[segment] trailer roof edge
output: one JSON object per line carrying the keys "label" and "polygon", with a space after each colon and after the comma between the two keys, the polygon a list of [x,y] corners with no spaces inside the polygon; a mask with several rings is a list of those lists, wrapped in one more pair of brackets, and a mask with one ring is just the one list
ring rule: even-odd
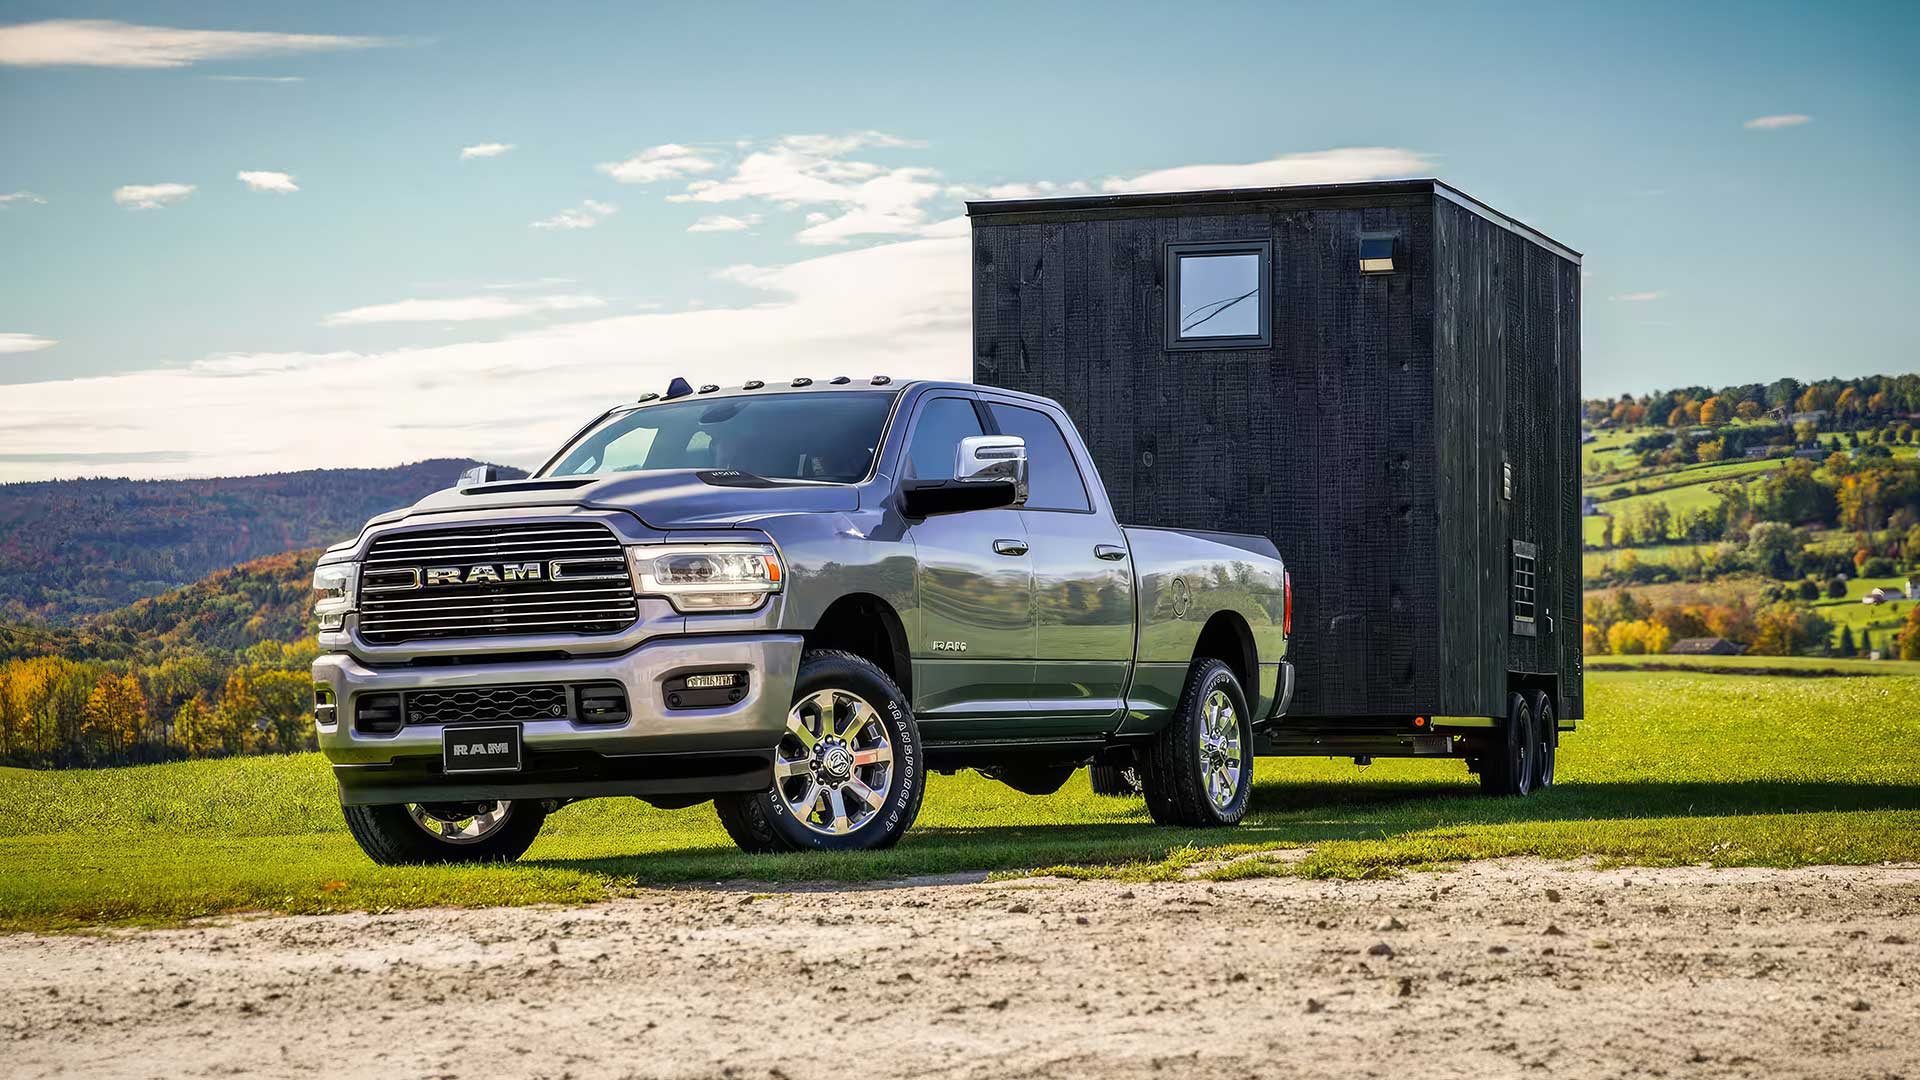
{"label": "trailer roof edge", "polygon": [[967,216],[973,220],[1010,215],[1062,214],[1092,216],[1133,211],[1261,202],[1317,202],[1398,196],[1429,195],[1440,197],[1577,264],[1583,261],[1582,253],[1439,179],[1430,177],[1400,180],[1253,188],[1234,188],[1171,192],[1114,194],[1003,200],[978,200],[966,202]]}

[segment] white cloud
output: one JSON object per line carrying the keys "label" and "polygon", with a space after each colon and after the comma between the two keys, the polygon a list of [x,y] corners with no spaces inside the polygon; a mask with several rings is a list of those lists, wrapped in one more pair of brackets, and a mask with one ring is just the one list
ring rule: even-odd
{"label": "white cloud", "polygon": [[1743,127],[1752,130],[1773,130],[1802,125],[1812,122],[1812,117],[1804,114],[1777,114],[1752,118],[1744,122]]}
{"label": "white cloud", "polygon": [[567,230],[592,228],[598,225],[602,219],[617,212],[617,206],[586,198],[578,207],[566,209],[548,218],[532,222],[531,227],[541,229],[556,229]]}
{"label": "white cloud", "polygon": [[325,325],[338,326],[406,322],[462,322],[507,319],[554,311],[573,311],[605,307],[605,301],[591,295],[550,295],[525,297],[483,296],[435,299],[411,299],[385,304],[365,306],[329,315],[324,321]]}
{"label": "white cloud", "polygon": [[882,132],[866,131],[842,135],[789,135],[742,157],[727,178],[695,180],[668,201],[710,203],[762,200],[787,209],[828,206],[837,212],[815,211],[808,215],[809,225],[795,237],[806,244],[840,244],[856,236],[915,234],[928,216],[922,204],[941,192],[936,169],[915,166],[891,167],[846,157],[863,148],[894,149],[924,145]]}
{"label": "white cloud", "polygon": [[[588,417],[611,402],[661,388],[676,374],[713,382],[886,373],[898,377],[966,378],[969,364],[969,244],[963,237],[894,242],[755,271],[751,281],[760,292],[750,303],[699,310],[624,314],[551,325],[497,339],[369,353],[226,355],[185,367],[8,386],[8,423],[0,426],[0,480],[100,474],[103,460],[84,454],[118,454],[111,471],[138,476],[227,475],[319,466],[377,466],[434,456],[466,455],[525,466],[535,464]],[[288,401],[302,402],[296,422],[289,422]],[[134,452],[169,458],[131,460]]]}
{"label": "white cloud", "polygon": [[0,354],[10,354],[32,352],[48,348],[58,344],[57,340],[29,333],[13,332],[0,332]]}
{"label": "white cloud", "polygon": [[700,217],[685,230],[691,233],[743,231],[761,223],[762,217],[758,214],[748,214],[743,216],[721,215],[711,215]]}
{"label": "white cloud", "polygon": [[1262,161],[1248,163],[1190,165],[1154,171],[1128,178],[1112,177],[1102,182],[1102,190],[1113,193],[1197,190],[1237,187],[1261,187],[1350,182],[1431,175],[1433,164],[1425,155],[1408,149],[1385,147],[1349,147],[1282,155]]}
{"label": "white cloud", "polygon": [[16,202],[24,203],[45,204],[46,200],[32,192],[23,190],[10,193],[0,193],[0,210]]}
{"label": "white cloud", "polygon": [[619,182],[634,184],[646,184],[710,172],[717,167],[701,150],[676,144],[664,144],[649,148],[624,161],[599,164],[598,169]]}
{"label": "white cloud", "polygon": [[1617,302],[1642,303],[1656,301],[1663,298],[1665,294],[1661,291],[1640,291],[1609,296],[1609,300]]}
{"label": "white cloud", "polygon": [[976,198],[983,194],[985,198],[997,200],[1043,198],[1092,194],[1092,185],[1085,181],[1074,181],[1066,183],[1041,181],[1032,183],[1009,183],[989,186],[982,192],[967,191],[961,198]]}
{"label": "white cloud", "polygon": [[515,290],[533,288],[544,288],[575,283],[576,279],[569,277],[548,276],[529,280],[492,283],[487,284],[483,287],[492,290]]}
{"label": "white cloud", "polygon": [[285,194],[299,191],[300,189],[290,174],[284,172],[268,171],[241,171],[236,175],[238,179],[254,191],[269,192]]}
{"label": "white cloud", "polygon": [[370,37],[205,30],[138,25],[109,20],[47,20],[0,27],[0,66],[48,66],[65,65],[133,68],[180,68],[202,61],[272,54],[375,47],[393,43],[385,39]]}
{"label": "white cloud", "polygon": [[491,142],[463,147],[460,152],[460,160],[482,159],[496,157],[515,149],[515,144]]}
{"label": "white cloud", "polygon": [[205,78],[215,81],[250,83],[285,84],[304,82],[304,76],[268,76],[246,75],[210,75]]}
{"label": "white cloud", "polygon": [[117,188],[113,194],[114,201],[125,208],[138,210],[157,209],[185,199],[197,189],[195,185],[175,183],[162,183],[146,185],[127,185]]}

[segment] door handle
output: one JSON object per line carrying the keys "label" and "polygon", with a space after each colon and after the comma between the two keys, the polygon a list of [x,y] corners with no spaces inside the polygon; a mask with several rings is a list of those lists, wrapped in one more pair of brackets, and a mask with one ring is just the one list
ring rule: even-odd
{"label": "door handle", "polygon": [[992,547],[996,554],[1015,557],[1027,554],[1029,547],[1025,541],[1013,539],[998,539],[993,542]]}
{"label": "door handle", "polygon": [[1097,544],[1094,549],[1096,556],[1101,559],[1111,561],[1117,561],[1126,557],[1127,549],[1119,545],[1105,544]]}

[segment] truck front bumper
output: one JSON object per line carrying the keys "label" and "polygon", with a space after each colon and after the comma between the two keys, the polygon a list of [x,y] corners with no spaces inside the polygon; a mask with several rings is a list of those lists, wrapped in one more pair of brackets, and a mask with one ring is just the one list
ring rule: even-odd
{"label": "truck front bumper", "polygon": [[[448,666],[370,666],[346,653],[322,655],[312,666],[316,686],[332,690],[333,723],[317,723],[319,747],[332,764],[343,804],[567,798],[621,795],[676,797],[768,789],[772,783],[772,754],[785,726],[802,648],[801,636],[770,635],[694,635],[653,640],[619,655]],[[523,763],[519,772],[447,775],[442,768],[443,734],[461,722],[408,723],[404,707],[397,731],[360,730],[356,710],[369,695],[432,691],[483,690],[618,683],[626,692],[628,718],[613,722],[593,722],[578,716],[485,718],[520,725]],[[709,707],[669,708],[666,682],[691,673],[744,672],[748,684],[740,701]]]}

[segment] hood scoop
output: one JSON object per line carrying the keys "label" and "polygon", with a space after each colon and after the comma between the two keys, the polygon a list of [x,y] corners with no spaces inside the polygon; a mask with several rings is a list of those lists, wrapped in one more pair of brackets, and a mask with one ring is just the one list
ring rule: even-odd
{"label": "hood scoop", "polygon": [[486,495],[544,491],[569,490],[595,483],[605,478],[598,476],[585,476],[574,478],[552,479],[533,479],[502,482],[466,487],[461,489],[462,495]]}

